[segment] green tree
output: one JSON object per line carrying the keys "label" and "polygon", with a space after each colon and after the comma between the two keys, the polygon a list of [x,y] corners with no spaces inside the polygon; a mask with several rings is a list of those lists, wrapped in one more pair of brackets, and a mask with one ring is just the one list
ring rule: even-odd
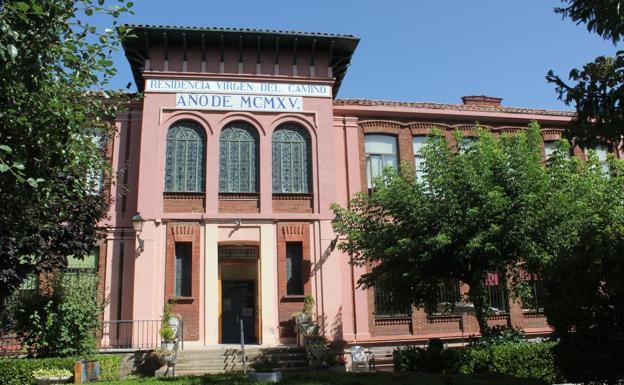
{"label": "green tree", "polygon": [[[520,285],[520,264],[529,260],[534,261],[543,257],[538,232],[540,217],[543,213],[541,198],[546,192],[548,185],[547,173],[541,159],[541,138],[538,125],[534,122],[527,133],[498,138],[491,133],[480,131],[478,140],[469,146],[451,148],[439,131],[432,136],[424,150],[424,175],[420,182],[415,176],[414,169],[405,163],[397,174],[388,168],[383,176],[374,181],[374,192],[370,195],[361,193],[352,200],[348,208],[332,207],[341,218],[335,230],[349,239],[338,246],[353,256],[354,264],[371,266],[371,271],[362,276],[358,283],[366,287],[380,286],[391,289],[394,297],[407,299],[417,306],[432,309],[436,307],[438,289],[444,281],[457,279],[469,285],[468,300],[472,302],[482,335],[487,333],[487,318],[490,308],[485,283],[488,272],[499,270],[507,271],[514,287]],[[456,142],[463,143],[461,135],[456,134]]]}
{"label": "green tree", "polygon": [[94,274],[57,273],[48,275],[48,280],[45,286],[36,293],[28,295],[14,295],[9,302],[8,310],[11,314],[13,319],[12,329],[20,338],[28,355],[40,357],[63,356],[82,356],[94,353],[97,347],[96,337],[99,330],[103,304],[98,302],[98,277]]}
{"label": "green tree", "polygon": [[622,361],[624,350],[624,262],[622,255],[624,248],[624,163],[612,157],[609,162],[611,172],[605,175],[595,154],[591,153],[587,162],[568,157],[569,146],[563,142],[552,160],[550,171],[551,187],[544,200],[545,214],[542,226],[546,251],[541,274],[546,284],[545,311],[549,324],[553,326],[559,342],[555,350],[558,365],[568,380],[574,382],[584,382],[593,381],[615,383],[624,379],[624,368]]}
{"label": "green tree", "polygon": [[[109,55],[118,46],[119,36],[114,29],[101,30],[84,20],[97,13],[115,19],[132,6],[132,2],[117,1],[115,5],[106,5],[104,0],[51,0],[43,2],[34,0],[0,2],[0,195],[2,203],[0,213],[0,300],[7,297],[29,273],[65,267],[67,255],[82,257],[90,251],[97,238],[96,223],[106,215],[108,204],[97,179],[104,174],[110,175],[110,169],[103,155],[103,144],[111,132],[110,122],[119,106],[119,99],[103,89],[115,71]],[[125,30],[120,27],[118,32],[125,34]]]}
{"label": "green tree", "polygon": [[[569,105],[573,105],[576,110],[576,116],[572,125],[568,131],[568,139],[573,138],[583,144],[591,146],[601,140],[610,140],[614,142],[619,142],[624,134],[624,51],[618,51],[614,57],[602,56],[598,57],[592,62],[584,65],[582,69],[572,69],[569,74],[570,85],[551,70],[546,77],[547,81],[555,84],[559,98]],[[589,31],[595,32],[605,39],[609,39],[615,44],[621,41],[624,34],[624,1],[616,0],[561,0],[568,6],[556,8],[556,12],[578,24],[584,23]]]}

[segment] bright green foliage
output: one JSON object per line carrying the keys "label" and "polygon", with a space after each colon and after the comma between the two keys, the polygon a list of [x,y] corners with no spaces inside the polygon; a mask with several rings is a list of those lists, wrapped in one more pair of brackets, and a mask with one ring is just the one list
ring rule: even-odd
{"label": "bright green foliage", "polygon": [[467,374],[483,373],[498,374],[519,378],[531,378],[544,380],[548,383],[553,383],[559,379],[555,366],[553,351],[555,344],[551,342],[536,343],[522,342],[510,342],[486,347],[466,349],[462,354],[460,372]]}
{"label": "bright green foliage", "polygon": [[51,0],[43,2],[36,0],[5,0],[0,7],[0,195],[3,199],[0,214],[0,300],[10,294],[29,273],[46,271],[65,266],[67,255],[73,255],[79,258],[89,253],[97,238],[95,224],[105,216],[108,202],[97,181],[101,175],[110,174],[110,168],[103,156],[103,147],[113,128],[109,123],[118,108],[120,99],[102,89],[115,71],[110,57],[119,40],[113,26],[104,32],[86,22],[89,15],[98,13],[113,20],[129,9],[125,1],[115,1],[113,5],[105,5],[105,0]]}
{"label": "bright green foliage", "polygon": [[[541,259],[542,250],[538,233],[543,203],[541,199],[548,187],[547,171],[542,162],[540,148],[541,138],[538,125],[534,122],[526,134],[497,138],[493,134],[479,130],[479,138],[468,148],[452,148],[439,132],[431,137],[424,149],[424,174],[421,182],[416,179],[413,168],[404,163],[399,174],[387,169],[384,176],[375,180],[372,195],[360,194],[352,200],[348,209],[334,206],[333,210],[343,218],[335,229],[350,240],[338,246],[353,255],[354,264],[373,266],[372,270],[360,278],[359,283],[365,287],[378,286],[391,289],[395,298],[406,298],[419,307],[435,310],[439,285],[446,280],[457,279],[471,286],[467,299],[473,303],[482,335],[486,334],[488,307],[485,283],[487,272],[509,269],[509,276],[518,276],[519,270],[514,268],[526,259]],[[462,143],[462,137],[457,133],[456,142]],[[519,279],[512,279],[513,285],[518,284]]]}
{"label": "bright green foliage", "polygon": [[10,303],[8,311],[14,320],[13,330],[21,337],[27,352],[30,356],[71,356],[92,354],[96,349],[96,339],[103,304],[98,303],[97,294],[98,278],[93,275],[83,275],[75,276],[71,274],[49,278],[53,281],[49,287],[44,288],[38,293],[29,296],[19,297]]}
{"label": "bright green foliage", "polygon": [[[73,373],[74,365],[75,361],[85,359],[85,357],[65,357],[67,358],[19,359],[4,359],[0,360],[0,384],[5,385],[29,385],[33,384],[33,372],[36,370],[53,368],[69,370]],[[122,357],[121,355],[96,355],[88,358],[100,361],[101,379],[104,381],[115,381],[120,379],[120,372]]]}

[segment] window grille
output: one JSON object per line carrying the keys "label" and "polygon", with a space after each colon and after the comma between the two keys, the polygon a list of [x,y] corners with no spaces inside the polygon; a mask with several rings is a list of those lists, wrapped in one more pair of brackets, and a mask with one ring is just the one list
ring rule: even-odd
{"label": "window grille", "polygon": [[193,122],[187,121],[181,121],[174,124],[169,130],[167,135],[166,146],[165,187],[165,192],[203,192],[205,184],[204,180],[205,176],[205,151],[206,143],[203,129]]}
{"label": "window grille", "polygon": [[304,128],[293,124],[283,124],[274,131],[272,139],[273,181],[273,193],[310,193],[310,188],[311,168],[309,136]]}
{"label": "window grille", "polygon": [[393,317],[409,317],[411,314],[411,304],[404,300],[398,298],[389,290],[383,287],[378,286],[374,288],[374,292],[375,318]]}
{"label": "window grille", "polygon": [[230,125],[222,130],[220,138],[220,163],[219,186],[220,192],[229,193],[236,193],[240,192],[253,193],[258,192],[258,138],[255,129],[246,123],[238,122]]}

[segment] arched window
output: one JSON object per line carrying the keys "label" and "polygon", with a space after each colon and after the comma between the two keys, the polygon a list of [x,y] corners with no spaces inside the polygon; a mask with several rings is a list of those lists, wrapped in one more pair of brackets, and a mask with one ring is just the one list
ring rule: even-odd
{"label": "arched window", "polygon": [[308,133],[304,128],[294,124],[283,124],[274,131],[272,139],[273,181],[273,193],[310,193],[310,168],[311,164],[310,155],[310,145]]}
{"label": "arched window", "polygon": [[220,165],[219,188],[219,192],[258,192],[258,140],[256,130],[248,124],[241,122],[236,122],[224,128],[221,133],[220,138]]}
{"label": "arched window", "polygon": [[205,184],[205,150],[206,144],[204,130],[197,124],[191,121],[179,121],[170,127],[167,135],[166,144],[165,187],[165,192],[203,192]]}

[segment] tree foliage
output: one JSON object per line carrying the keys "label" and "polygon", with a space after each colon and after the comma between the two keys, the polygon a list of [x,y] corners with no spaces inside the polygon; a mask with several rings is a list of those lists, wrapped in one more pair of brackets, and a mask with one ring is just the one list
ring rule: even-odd
{"label": "tree foliage", "polygon": [[[547,81],[555,84],[559,98],[567,104],[575,107],[577,115],[574,120],[572,127],[568,130],[568,138],[576,140],[582,144],[593,145],[600,141],[612,141],[618,143],[624,133],[624,52],[618,51],[614,57],[602,56],[598,57],[592,62],[584,65],[582,69],[572,69],[569,74],[569,84],[551,70],[546,75]],[[611,40],[614,44],[622,40],[624,32],[624,1],[618,0],[561,0],[567,5],[554,10],[578,24],[584,23],[589,31],[595,32],[605,39]]]}
{"label": "tree foliage", "polygon": [[618,0],[561,0],[567,6],[555,8],[555,12],[560,14],[565,18],[569,18],[577,24],[585,23],[589,32],[595,32],[605,39],[611,40],[614,44],[620,41],[624,35],[624,1]]}
{"label": "tree foliage", "polygon": [[[473,303],[482,334],[486,334],[489,305],[485,283],[488,272],[499,270],[508,271],[509,276],[518,278],[520,270],[515,268],[528,259],[542,257],[542,247],[536,234],[542,206],[540,199],[548,185],[546,172],[541,160],[539,127],[534,123],[528,133],[499,138],[480,130],[478,140],[469,147],[459,148],[451,147],[439,132],[430,138],[424,150],[424,174],[421,182],[416,178],[413,168],[404,163],[398,173],[388,169],[382,177],[374,181],[374,192],[370,195],[361,193],[351,201],[349,208],[333,207],[342,219],[335,229],[350,240],[339,247],[353,255],[354,264],[373,266],[371,271],[360,278],[359,283],[365,287],[378,286],[389,287],[396,298],[407,298],[418,307],[435,308],[440,284],[446,280],[457,279],[469,285],[468,300]],[[461,135],[457,133],[456,142],[462,144]],[[519,283],[521,279],[512,279],[511,283]]]}
{"label": "tree foliage", "polygon": [[114,5],[105,5],[105,0],[51,0],[43,3],[36,0],[8,0],[0,5],[0,195],[2,202],[0,213],[0,298],[5,297],[30,273],[64,266],[68,255],[82,257],[88,253],[97,239],[95,224],[104,217],[107,210],[107,202],[96,181],[102,175],[111,171],[102,153],[102,145],[111,132],[110,121],[118,107],[117,98],[102,90],[115,71],[110,56],[118,44],[118,34],[112,29],[101,31],[83,20],[98,12],[114,19],[133,5],[120,0]]}
{"label": "tree foliage", "polygon": [[14,319],[13,330],[20,338],[28,355],[41,357],[62,356],[82,356],[91,354],[96,351],[96,339],[100,324],[100,319],[104,304],[98,303],[98,277],[93,274],[56,274],[48,275],[46,283],[37,293],[26,295],[15,295],[10,302],[8,311]]}
{"label": "tree foliage", "polygon": [[548,254],[542,269],[547,294],[545,298],[545,310],[549,324],[555,328],[555,335],[560,341],[555,350],[558,364],[568,380],[574,382],[595,381],[613,383],[624,379],[624,368],[622,361],[624,346],[624,262],[622,255],[624,248],[624,165],[621,160],[610,159],[610,174],[605,175],[595,155],[591,154],[588,162],[568,158],[563,150],[554,157],[551,169],[552,187],[545,203],[548,210],[543,226]]}

